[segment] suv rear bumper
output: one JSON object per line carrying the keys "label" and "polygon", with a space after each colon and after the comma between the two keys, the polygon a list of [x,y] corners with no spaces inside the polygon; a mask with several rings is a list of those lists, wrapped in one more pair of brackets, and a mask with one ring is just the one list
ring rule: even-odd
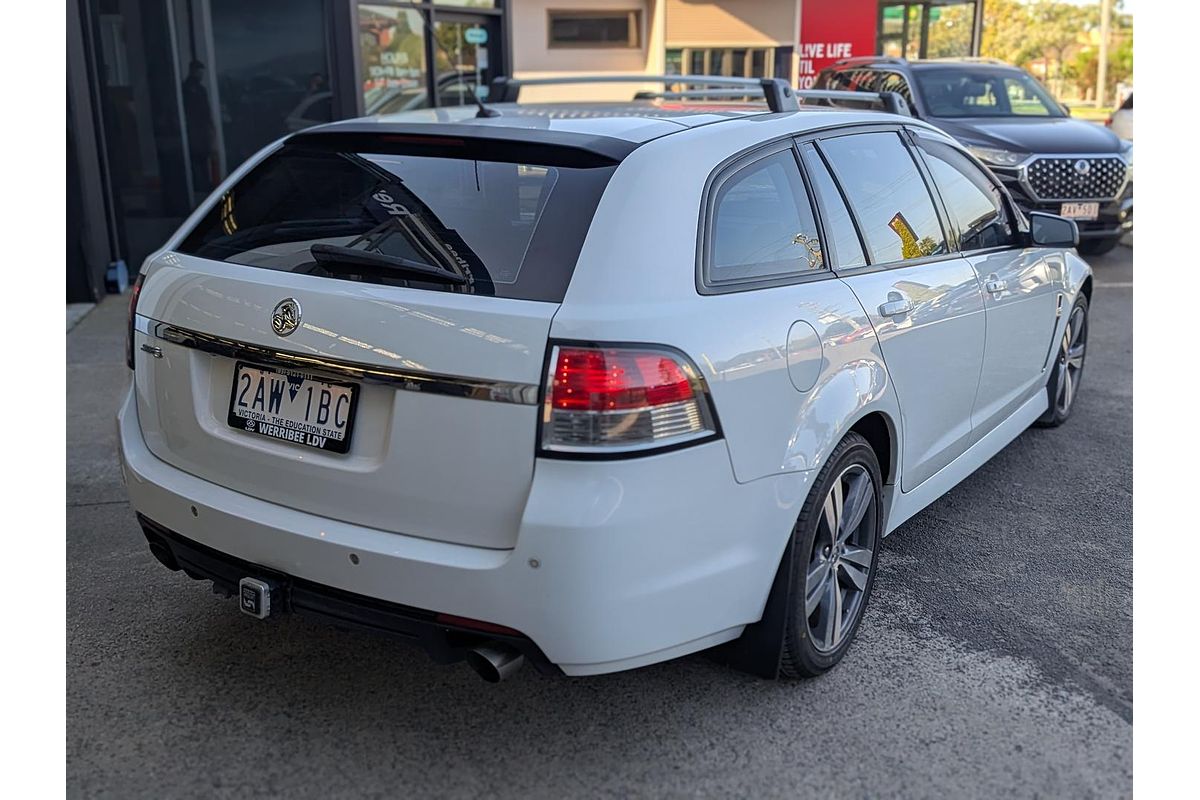
{"label": "suv rear bumper", "polygon": [[256,569],[322,596],[353,600],[331,614],[343,622],[381,628],[368,612],[381,610],[405,620],[399,632],[422,643],[436,660],[455,660],[454,637],[445,651],[445,626],[428,622],[436,612],[483,621],[517,630],[529,641],[513,640],[536,663],[553,664],[569,675],[603,674],[666,660],[732,640],[750,623],[758,620],[812,472],[792,473],[739,485],[734,479],[725,442],[717,441],[654,456],[618,461],[539,460],[514,550],[495,550],[434,541],[344,523],[260,500],[190,475],[156,458],[145,446],[131,393],[117,416],[123,472],[132,505],[171,546],[208,554],[218,565],[196,571],[199,577],[227,582],[238,569]]}

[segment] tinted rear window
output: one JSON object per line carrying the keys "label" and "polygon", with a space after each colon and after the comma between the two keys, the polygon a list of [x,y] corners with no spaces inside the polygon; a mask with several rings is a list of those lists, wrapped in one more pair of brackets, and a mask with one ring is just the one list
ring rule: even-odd
{"label": "tinted rear window", "polygon": [[[562,159],[493,160],[482,147],[398,147],[381,144],[378,148],[290,145],[267,158],[227,192],[186,238],[179,249],[191,255],[269,269],[427,289],[556,302],[562,300],[598,201],[615,166],[564,166]],[[309,248],[319,242],[412,260],[463,276],[469,282],[458,286],[397,276],[362,275],[328,270],[313,259]]]}

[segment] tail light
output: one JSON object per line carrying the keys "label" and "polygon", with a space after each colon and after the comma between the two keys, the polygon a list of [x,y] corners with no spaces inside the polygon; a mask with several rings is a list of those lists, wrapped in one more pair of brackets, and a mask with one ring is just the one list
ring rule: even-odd
{"label": "tail light", "polygon": [[1104,125],[1107,127],[1112,128],[1113,118],[1111,115],[1105,120]]}
{"label": "tail light", "polygon": [[653,450],[695,442],[717,436],[717,426],[705,384],[694,364],[680,352],[657,346],[591,346],[563,344],[552,348],[546,382],[541,435],[541,448],[547,452],[585,454],[611,454]]}
{"label": "tail light", "polygon": [[135,367],[134,356],[134,344],[135,334],[134,330],[137,304],[144,279],[144,273],[139,273],[131,289],[128,311],[128,318],[126,347],[127,365],[132,371]]}

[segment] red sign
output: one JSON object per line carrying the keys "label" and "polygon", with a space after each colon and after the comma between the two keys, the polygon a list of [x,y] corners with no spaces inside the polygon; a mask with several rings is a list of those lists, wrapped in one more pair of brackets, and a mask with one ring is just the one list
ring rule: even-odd
{"label": "red sign", "polygon": [[856,56],[874,55],[876,48],[876,22],[878,10],[878,0],[802,0],[798,53],[799,62],[797,88],[811,88],[818,71],[840,59]]}

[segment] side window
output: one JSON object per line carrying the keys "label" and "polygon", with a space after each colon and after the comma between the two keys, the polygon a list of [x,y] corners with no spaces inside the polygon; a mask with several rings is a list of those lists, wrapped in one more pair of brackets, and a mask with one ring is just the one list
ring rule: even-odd
{"label": "side window", "polygon": [[1015,231],[1006,212],[1000,188],[967,157],[950,145],[918,135],[917,141],[950,217],[959,231],[960,250],[967,251],[1011,245],[1015,243]]}
{"label": "side window", "polygon": [[741,167],[721,181],[711,202],[708,255],[705,270],[706,282],[713,285],[780,278],[822,268],[824,264],[814,217],[793,150],[788,148]]}
{"label": "side window", "polygon": [[822,217],[827,243],[832,250],[836,268],[852,268],[866,265],[867,261],[853,220],[841,194],[822,158],[810,143],[803,146],[805,166],[822,209]]}
{"label": "side window", "polygon": [[894,131],[877,132],[847,135],[821,141],[819,145],[844,191],[860,225],[873,263],[895,262],[945,253],[948,249],[937,213],[928,189],[909,151]]}
{"label": "side window", "polygon": [[882,73],[878,87],[878,91],[883,92],[896,92],[903,96],[910,106],[914,105],[911,90],[907,81],[904,76],[897,73],[885,72]]}

